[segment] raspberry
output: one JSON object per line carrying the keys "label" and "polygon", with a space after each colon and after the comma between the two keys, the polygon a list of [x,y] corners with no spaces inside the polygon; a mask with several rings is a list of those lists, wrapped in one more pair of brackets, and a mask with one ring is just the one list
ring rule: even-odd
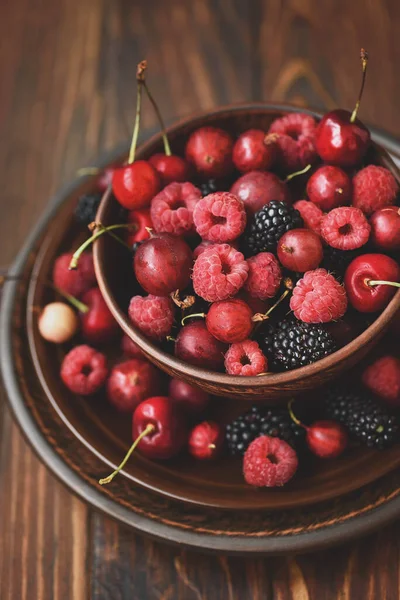
{"label": "raspberry", "polygon": [[313,117],[302,113],[290,113],[285,116],[274,121],[270,127],[269,133],[278,135],[276,142],[278,149],[281,166],[287,171],[295,171],[304,168],[307,164],[312,163],[316,160],[317,156],[315,145],[315,137],[316,123]]}
{"label": "raspberry", "polygon": [[243,202],[234,195],[228,192],[216,192],[205,197],[198,201],[193,213],[193,218],[197,233],[204,239],[207,240],[220,243],[233,241],[243,233],[246,225],[246,215]]}
{"label": "raspberry", "polygon": [[[193,259],[196,260],[201,253],[207,248],[208,248],[216,243],[210,241],[204,240],[202,240],[200,244],[193,250]],[[234,248],[238,250],[238,246],[237,242],[231,242],[229,245]]]}
{"label": "raspberry", "polygon": [[249,267],[242,253],[236,250],[227,244],[214,244],[202,252],[195,261],[193,271],[193,285],[195,293],[206,301],[211,302],[222,300],[235,295],[243,286],[248,276]]}
{"label": "raspberry", "polygon": [[254,376],[267,371],[268,367],[267,360],[256,341],[246,340],[242,342],[232,344],[229,348],[225,355],[225,368],[227,373],[231,375],[242,376]]}
{"label": "raspberry", "polygon": [[174,320],[174,305],[170,297],[161,297],[150,295],[144,297],[137,295],[131,299],[128,311],[129,316],[133,324],[145,335],[151,338],[160,340],[166,337],[171,331]]}
{"label": "raspberry", "polygon": [[364,214],[360,209],[352,207],[339,207],[330,211],[321,221],[321,234],[326,243],[335,248],[342,250],[351,250],[362,247],[369,239],[371,228]]}
{"label": "raspberry", "polygon": [[286,442],[276,437],[260,436],[253,441],[249,446],[244,456],[243,463],[243,471],[246,482],[251,485],[258,487],[273,487],[282,486],[288,482],[294,475],[298,466],[298,459],[295,450]]}
{"label": "raspberry", "polygon": [[370,365],[364,372],[362,376],[362,381],[372,392],[378,396],[388,404],[392,406],[400,406],[400,359],[390,355],[387,355],[380,358]]}
{"label": "raspberry", "polygon": [[388,169],[374,165],[369,165],[358,172],[353,179],[353,205],[363,211],[366,215],[370,215],[374,212],[382,207],[395,204],[399,187],[394,177]]}
{"label": "raspberry", "polygon": [[279,289],[282,277],[281,269],[277,260],[273,254],[268,252],[262,252],[248,259],[247,263],[249,267],[248,277],[244,287],[250,295],[263,300],[274,297]]}
{"label": "raspberry", "polygon": [[73,255],[72,253],[65,253],[57,258],[54,264],[53,271],[53,282],[56,287],[65,292],[75,297],[80,297],[88,290],[96,285],[96,280],[93,262],[93,258],[91,253],[83,253],[80,258],[76,270],[69,270],[69,265]]}
{"label": "raspberry", "polygon": [[178,236],[194,231],[193,218],[193,211],[197,202],[201,197],[201,191],[189,182],[183,183],[172,182],[154,197],[151,203],[151,218],[156,232],[164,232],[171,233]]}
{"label": "raspberry", "polygon": [[303,277],[297,283],[293,291],[290,301],[290,307],[296,317],[300,320],[307,323],[318,323],[327,322],[338,319],[343,316],[347,308],[347,297],[344,287],[331,275],[324,268],[319,268],[315,270],[306,272]]}
{"label": "raspberry", "polygon": [[313,203],[309,201],[305,200],[300,200],[293,204],[293,207],[298,210],[303,220],[305,227],[314,231],[319,235],[321,234],[321,221],[324,215],[323,211],[317,206]]}
{"label": "raspberry", "polygon": [[98,391],[106,381],[108,374],[107,360],[104,354],[99,352],[87,345],[81,345],[75,347],[65,356],[61,366],[61,370],[60,374],[63,381],[70,391],[76,394],[83,395],[90,395]]}

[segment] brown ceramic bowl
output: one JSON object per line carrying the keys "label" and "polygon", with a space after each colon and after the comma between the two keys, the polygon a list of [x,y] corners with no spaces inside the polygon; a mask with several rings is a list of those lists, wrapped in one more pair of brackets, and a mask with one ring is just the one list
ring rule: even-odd
{"label": "brown ceramic bowl", "polygon": [[[202,369],[183,362],[162,350],[133,327],[127,315],[128,300],[136,292],[130,255],[109,236],[103,236],[96,243],[94,249],[95,268],[100,288],[111,311],[123,330],[142,350],[147,357],[160,368],[172,376],[176,376],[213,394],[252,401],[260,400],[283,401],[295,392],[305,392],[328,382],[359,362],[376,343],[387,328],[400,305],[400,291],[398,291],[390,303],[369,328],[351,342],[331,355],[311,365],[288,372],[257,377],[238,377]],[[295,111],[300,109],[288,106],[255,105],[251,104],[223,108],[191,117],[168,128],[168,136],[175,152],[182,153],[188,136],[193,130],[206,124],[221,127],[235,136],[250,128],[258,128],[266,130],[274,119],[290,111]],[[106,226],[119,222],[120,206],[108,190],[103,199],[96,219]],[[368,161],[388,167],[400,183],[400,173],[388,154],[383,148],[373,142]],[[161,135],[155,135],[139,148],[137,158],[145,159],[157,152],[163,151]],[[322,116],[316,112],[305,111],[317,118]]]}

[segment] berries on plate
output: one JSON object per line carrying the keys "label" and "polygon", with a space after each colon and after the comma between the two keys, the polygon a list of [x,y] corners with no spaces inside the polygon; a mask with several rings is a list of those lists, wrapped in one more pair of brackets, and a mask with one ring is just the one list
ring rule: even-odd
{"label": "berries on plate", "polygon": [[395,260],[383,254],[363,254],[355,258],[346,269],[344,283],[350,304],[357,310],[362,313],[372,313],[383,309],[389,302],[397,290],[395,289],[400,287],[400,267]]}
{"label": "berries on plate", "polygon": [[357,208],[353,207],[340,207],[330,211],[321,221],[321,235],[327,244],[335,248],[342,250],[351,250],[362,247],[367,243],[370,234],[371,228],[363,212]]}
{"label": "berries on plate", "polygon": [[320,237],[315,232],[308,229],[293,229],[286,232],[279,240],[277,248],[277,253],[280,263],[286,268],[295,272],[304,272],[315,269],[319,266],[323,258],[323,249]]}
{"label": "berries on plate", "polygon": [[193,213],[193,220],[197,233],[205,240],[218,243],[225,243],[233,241],[239,237],[244,231],[246,224],[246,215],[243,202],[234,195],[228,192],[216,192],[199,200],[195,205]]}
{"label": "berries on plate", "polygon": [[303,168],[307,165],[315,162],[317,156],[315,148],[315,139],[316,123],[313,117],[304,113],[288,113],[288,114],[274,121],[269,129],[269,134],[276,134],[274,140],[278,149],[278,160],[281,167],[287,172],[293,172]]}
{"label": "berries on plate", "polygon": [[258,487],[277,487],[285,485],[293,477],[297,470],[298,464],[298,459],[295,450],[286,442],[276,437],[270,437],[263,435],[251,442],[244,456],[243,463],[243,472],[245,480],[248,484]]}
{"label": "berries on plate", "polygon": [[242,253],[236,250],[227,244],[214,244],[205,250],[199,255],[194,264],[192,277],[194,290],[197,295],[209,302],[214,302],[219,300],[223,300],[235,295],[243,286],[248,276],[249,267]]}
{"label": "berries on plate", "polygon": [[298,281],[292,293],[290,301],[290,307],[297,319],[309,323],[320,323],[329,322],[341,318],[347,310],[347,298],[345,289],[335,278],[324,269],[319,268],[313,271],[309,271],[304,274],[303,278]]}
{"label": "berries on plate", "polygon": [[226,372],[230,375],[241,376],[255,376],[265,372],[268,370],[268,363],[266,358],[259,346],[257,342],[250,340],[244,340],[246,341],[232,344],[229,348],[225,355],[225,359],[224,363]]}
{"label": "berries on plate", "polygon": [[232,159],[233,141],[232,137],[225,131],[219,128],[209,126],[205,126],[194,131],[189,137],[185,150],[186,160],[194,166],[197,172],[207,177],[214,177],[218,178],[226,176],[232,171],[233,165]]}
{"label": "berries on plate", "polygon": [[75,335],[79,328],[79,320],[73,309],[65,303],[61,302],[53,302],[46,305],[42,311],[38,319],[38,328],[40,333],[43,338],[50,342],[59,344],[68,341]]}
{"label": "berries on plate", "polygon": [[81,254],[77,268],[73,270],[69,269],[70,264],[74,253],[66,253],[59,256],[54,262],[52,278],[55,286],[63,292],[78,298],[91,288],[96,285],[96,278],[94,268],[92,253],[86,253]]}
{"label": "berries on plate", "polygon": [[286,231],[303,227],[303,222],[299,212],[294,208],[284,202],[271,201],[255,214],[249,225],[244,237],[244,242],[249,251],[253,255],[262,252],[275,252],[279,240]]}
{"label": "berries on plate", "polygon": [[282,274],[281,269],[277,260],[273,254],[268,252],[262,252],[246,260],[249,268],[248,277],[244,286],[245,290],[253,297],[261,300],[265,300],[269,298],[273,298],[278,292],[282,279]]}
{"label": "berries on plate", "polygon": [[364,370],[362,377],[362,381],[367,388],[384,402],[390,406],[396,407],[400,407],[400,359],[392,355],[385,355],[376,360]]}
{"label": "berries on plate", "polygon": [[249,218],[271,201],[283,202],[290,203],[290,193],[288,188],[284,181],[280,180],[278,176],[271,172],[251,171],[238,178],[229,190],[243,202]]}
{"label": "berries on plate", "polygon": [[253,312],[247,303],[240,299],[234,298],[216,302],[211,305],[206,316],[206,325],[208,330],[215,338],[224,343],[230,344],[244,341],[249,337],[253,327],[253,322],[252,320]]}
{"label": "berries on plate", "polygon": [[396,180],[390,171],[382,166],[369,165],[357,172],[353,179],[353,198],[352,202],[354,206],[362,210],[367,216],[384,207],[395,204],[397,195],[399,190],[399,186]]}
{"label": "berries on plate", "polygon": [[304,227],[311,230],[320,235],[321,231],[321,222],[324,215],[323,211],[317,206],[311,202],[306,200],[299,200],[292,205],[299,212],[302,219],[304,223]]}
{"label": "berries on plate", "polygon": [[174,320],[174,304],[170,297],[162,297],[151,295],[144,297],[137,295],[131,299],[128,310],[129,317],[132,322],[143,334],[152,339],[161,340],[170,334]]}
{"label": "berries on plate", "polygon": [[184,326],[180,331],[176,339],[175,348],[175,355],[182,360],[192,365],[217,371],[221,368],[224,362],[224,354],[227,346],[211,335],[203,321],[195,321]]}
{"label": "berries on plate", "polygon": [[378,210],[370,217],[371,233],[371,240],[373,244],[378,250],[391,252],[400,250],[400,208],[397,206],[388,206]]}
{"label": "berries on plate", "polygon": [[151,200],[151,219],[156,232],[164,232],[173,234],[177,236],[184,235],[194,232],[193,217],[193,212],[197,202],[201,197],[201,191],[189,182],[183,183],[174,182],[168,185]]}
{"label": "berries on plate", "polygon": [[275,160],[276,154],[276,148],[274,142],[269,143],[265,141],[266,136],[264,131],[257,129],[250,129],[240,135],[234,145],[233,150],[233,161],[237,169],[243,173],[256,170],[270,170]]}
{"label": "berries on plate", "polygon": [[159,382],[156,368],[146,360],[142,359],[133,358],[117,364],[112,368],[107,383],[107,395],[109,402],[121,412],[133,412],[137,405],[147,398],[154,395],[159,392]]}
{"label": "berries on plate", "polygon": [[223,431],[219,424],[213,421],[203,421],[194,427],[189,434],[188,447],[189,453],[195,458],[201,460],[210,460],[216,458],[221,452],[223,441]]}
{"label": "berries on plate", "polygon": [[73,348],[64,358],[61,367],[60,375],[62,380],[68,389],[75,394],[86,396],[91,395],[99,391],[106,381],[108,374],[107,360],[104,354],[94,349],[87,345],[80,345]]}
{"label": "berries on plate", "polygon": [[338,167],[330,165],[324,165],[316,170],[310,177],[307,183],[307,194],[310,201],[316,205],[322,210],[327,212],[337,207],[350,204],[352,195],[352,186],[351,181],[347,173]]}

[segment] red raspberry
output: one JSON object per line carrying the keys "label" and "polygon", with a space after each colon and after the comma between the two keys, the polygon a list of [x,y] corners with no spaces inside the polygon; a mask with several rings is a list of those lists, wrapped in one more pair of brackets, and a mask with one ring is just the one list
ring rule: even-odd
{"label": "red raspberry", "polygon": [[61,378],[65,384],[73,393],[86,396],[93,394],[101,388],[107,379],[108,373],[107,360],[104,354],[99,352],[87,345],[79,345],[74,348],[65,356],[61,366]]}
{"label": "red raspberry", "polygon": [[234,195],[228,192],[216,192],[205,197],[198,201],[193,212],[193,219],[197,232],[203,239],[219,243],[228,242],[232,241],[239,237],[244,231],[246,224],[246,214],[243,202]]}
{"label": "red raspberry", "polygon": [[351,250],[362,247],[368,241],[371,229],[371,227],[362,211],[354,207],[339,207],[330,211],[321,221],[321,234],[326,243],[335,248],[342,250]]}
{"label": "red raspberry", "polygon": [[201,197],[201,191],[189,182],[183,183],[174,182],[168,185],[154,197],[151,203],[151,218],[156,232],[165,232],[180,236],[194,231],[193,218],[193,211],[197,202]]}
{"label": "red raspberry", "polygon": [[305,200],[299,200],[292,206],[299,211],[304,223],[305,227],[314,231],[319,235],[321,234],[321,221],[324,215],[323,211],[317,206],[313,203],[309,201]]}
{"label": "red raspberry", "polygon": [[362,376],[362,381],[372,392],[378,396],[388,404],[392,406],[400,406],[400,359],[390,355],[387,355],[380,358],[370,365],[364,372]]}
{"label": "red raspberry", "polygon": [[207,301],[212,302],[225,299],[234,296],[243,286],[248,276],[248,265],[242,253],[236,250],[227,244],[214,244],[202,252],[195,261],[193,271],[193,285],[195,293]]}
{"label": "red raspberry", "polygon": [[274,297],[278,291],[282,278],[282,273],[278,261],[272,253],[266,252],[262,252],[246,260],[249,267],[248,277],[244,287],[250,295],[263,300]]}
{"label": "red raspberry", "polygon": [[304,274],[303,278],[298,281],[293,291],[290,301],[290,307],[296,317],[300,320],[307,323],[316,323],[329,322],[338,319],[343,316],[347,308],[347,297],[344,287],[330,274],[324,268],[319,268],[312,271],[309,271]]}
{"label": "red raspberry", "polygon": [[286,442],[276,437],[260,436],[253,441],[249,446],[244,456],[243,465],[244,478],[248,484],[258,487],[273,487],[282,486],[288,482],[294,475],[298,466],[298,460],[297,455],[293,448]]}
{"label": "red raspberry", "polygon": [[131,299],[128,311],[129,316],[133,324],[145,335],[153,339],[161,340],[170,334],[174,320],[174,304],[170,297],[161,297],[150,295],[144,297],[137,295]]}
{"label": "red raspberry", "polygon": [[377,210],[385,206],[396,204],[396,198],[399,188],[398,184],[396,180],[389,170],[383,167],[374,165],[369,165],[361,170],[353,177],[353,198],[352,202],[354,206],[362,210],[366,215],[370,215]]}
{"label": "red raspberry", "polygon": [[317,156],[315,145],[315,137],[316,123],[313,117],[302,113],[289,113],[283,117],[275,120],[270,127],[269,133],[278,135],[276,142],[278,148],[279,158],[281,165],[286,171],[293,172],[303,168],[308,164],[312,163],[316,160]]}
{"label": "red raspberry", "polygon": [[121,343],[121,349],[123,353],[133,358],[142,358],[143,354],[140,348],[129,336],[125,334],[122,338]]}
{"label": "red raspberry", "polygon": [[267,371],[268,367],[267,359],[262,352],[257,342],[250,340],[244,340],[246,341],[232,344],[229,348],[225,355],[225,361],[224,361],[226,372],[231,375],[242,376],[254,376]]}
{"label": "red raspberry", "polygon": [[88,290],[96,285],[96,279],[93,262],[93,258],[91,253],[83,253],[80,258],[76,270],[69,270],[69,266],[73,255],[72,253],[66,253],[56,258],[53,269],[53,282],[56,287],[69,294],[75,297],[80,297]]}
{"label": "red raspberry", "polygon": [[[196,260],[199,255],[207,248],[208,248],[216,243],[210,241],[204,240],[202,240],[200,244],[193,250],[193,259]],[[229,244],[232,248],[238,249],[238,243],[235,241]]]}
{"label": "red raspberry", "polygon": [[107,398],[120,412],[133,412],[137,405],[146,399],[159,393],[159,379],[157,369],[146,360],[133,358],[119,363],[114,366],[111,371],[107,383]]}

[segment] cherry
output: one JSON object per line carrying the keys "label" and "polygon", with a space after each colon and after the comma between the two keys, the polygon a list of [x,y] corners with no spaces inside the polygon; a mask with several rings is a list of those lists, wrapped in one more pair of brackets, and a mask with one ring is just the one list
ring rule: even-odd
{"label": "cherry", "polygon": [[137,71],[137,98],[136,115],[128,161],[128,164],[115,169],[112,180],[112,186],[114,194],[121,205],[128,210],[147,207],[160,188],[160,182],[157,172],[149,162],[144,160],[135,161],[135,155],[140,125],[142,88],[144,80],[144,73],[147,67],[146,61],[142,61],[138,66]]}
{"label": "cherry", "polygon": [[124,334],[121,341],[121,349],[123,353],[133,358],[143,358],[143,354],[140,348],[128,335]]}
{"label": "cherry", "polygon": [[107,384],[107,396],[110,402],[121,412],[131,412],[145,399],[159,392],[159,381],[156,368],[147,361],[142,359],[132,358],[115,365],[111,371]]}
{"label": "cherry", "polygon": [[88,311],[81,314],[81,328],[83,336],[87,341],[94,344],[107,342],[111,339],[118,333],[119,329],[118,325],[108,308],[99,288],[92,288],[83,295],[82,300],[84,304],[88,307]]}
{"label": "cherry", "polygon": [[170,380],[169,387],[169,396],[174,403],[178,405],[179,409],[190,414],[198,414],[204,411],[210,400],[209,394],[195,386],[178,379],[174,378]]}
{"label": "cherry", "polygon": [[351,201],[352,187],[351,181],[349,177],[341,168],[328,165],[324,165],[315,171],[308,180],[307,187],[308,198],[322,210],[327,212],[334,208],[344,205],[348,205]]}
{"label": "cherry", "polygon": [[320,237],[313,231],[309,229],[293,229],[285,233],[280,239],[278,243],[277,250],[278,259],[284,267],[292,271],[303,273],[307,271],[316,269],[320,264],[323,258],[323,249]]}
{"label": "cherry", "polygon": [[212,421],[204,421],[193,428],[189,435],[188,449],[190,454],[194,457],[201,460],[207,460],[215,458],[219,454],[222,449],[223,441],[224,437],[222,428],[216,423]]}
{"label": "cherry", "polygon": [[211,369],[214,371],[222,368],[224,361],[224,354],[227,349],[225,345],[211,335],[203,321],[195,321],[184,326],[180,331],[177,337],[175,347],[175,353],[178,358],[195,366]]}
{"label": "cherry", "polygon": [[276,157],[276,145],[273,143],[266,143],[266,135],[262,130],[254,129],[250,129],[241,134],[235,143],[233,150],[233,161],[236,167],[240,172],[244,173],[255,170],[269,170],[272,166]]}
{"label": "cherry", "polygon": [[189,247],[183,239],[167,233],[156,233],[148,240],[143,241],[140,245],[135,254],[134,261],[134,269],[137,280],[143,289],[149,293],[158,296],[166,296],[175,291],[183,289],[189,284],[193,262],[192,253]]}
{"label": "cherry", "polygon": [[382,310],[388,303],[395,293],[395,288],[400,286],[400,268],[396,261],[386,255],[380,254],[366,254],[357,257],[352,261],[345,272],[344,283],[349,301],[354,308],[360,312],[365,313],[372,313]]}
{"label": "cherry", "polygon": [[269,172],[251,171],[237,179],[231,188],[231,192],[244,202],[246,210],[249,215],[253,215],[266,204],[273,200],[290,203],[290,195],[289,190],[284,182],[278,178],[275,174]]}
{"label": "cherry", "polygon": [[128,212],[127,222],[134,226],[128,233],[127,241],[128,245],[132,247],[135,244],[143,241],[150,238],[150,233],[149,231],[153,226],[150,214],[150,210],[147,208],[143,209],[139,209]]}
{"label": "cherry", "polygon": [[361,161],[367,150],[370,142],[370,133],[363,123],[357,119],[357,115],[364,87],[367,66],[368,56],[367,52],[361,48],[362,76],[362,81],[358,99],[355,108],[352,113],[342,109],[338,109],[325,114],[317,127],[315,140],[317,152],[323,161],[344,167],[351,167],[357,165]]}
{"label": "cherry", "polygon": [[118,467],[107,477],[99,480],[100,485],[110,483],[126,464],[137,446],[141,454],[151,459],[169,459],[178,453],[183,447],[187,440],[187,433],[186,424],[183,416],[176,408],[168,397],[157,396],[149,398],[138,405],[133,413],[132,424],[132,435],[134,442]]}
{"label": "cherry", "polygon": [[99,191],[104,193],[112,184],[113,173],[114,173],[115,168],[113,167],[109,167],[105,169],[104,169],[100,175],[97,180],[97,188]]}
{"label": "cherry", "polygon": [[321,458],[335,458],[342,454],[348,445],[348,434],[344,427],[338,422],[326,420],[317,421],[309,426],[305,425],[298,420],[294,414],[292,408],[293,400],[289,404],[289,412],[292,419],[297,425],[303,427],[306,431],[306,441],[309,448],[313,453]]}
{"label": "cherry", "polygon": [[234,298],[226,300],[215,302],[211,305],[206,316],[206,325],[208,330],[215,338],[224,343],[230,344],[243,341],[248,339],[253,328],[253,322],[252,320],[253,312],[249,305],[241,299]]}
{"label": "cherry", "polygon": [[210,178],[223,178],[231,173],[233,166],[232,158],[233,142],[232,137],[225,131],[219,128],[209,126],[205,126],[194,131],[190,136],[187,142],[185,150],[186,159],[189,163],[193,164],[198,172],[204,176]]}
{"label": "cherry", "polygon": [[386,251],[393,251],[400,250],[400,208],[395,206],[389,206],[380,209],[373,214],[370,219],[371,231],[371,239],[376,248]]}
{"label": "cherry", "polygon": [[45,306],[38,319],[38,328],[40,333],[43,338],[50,342],[57,343],[63,343],[71,339],[76,333],[79,328],[79,320],[73,309],[68,305],[62,302],[52,302]]}

